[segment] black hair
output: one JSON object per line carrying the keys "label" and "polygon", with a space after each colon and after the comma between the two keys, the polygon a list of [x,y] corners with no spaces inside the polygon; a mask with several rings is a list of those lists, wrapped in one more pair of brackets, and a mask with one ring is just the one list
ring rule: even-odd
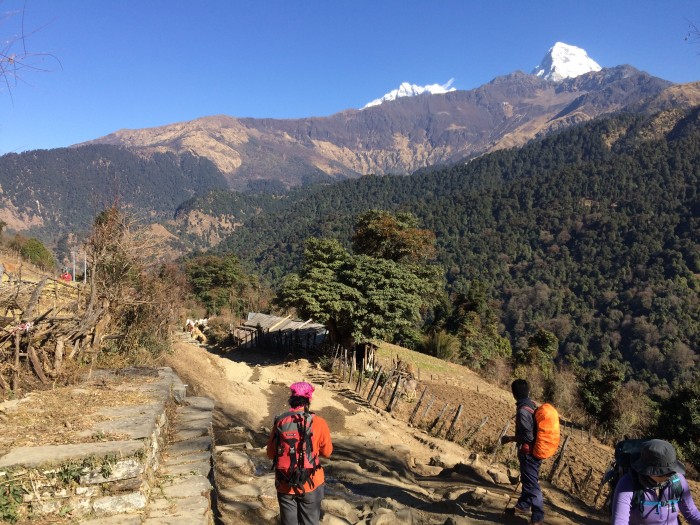
{"label": "black hair", "polygon": [[530,392],[530,388],[528,382],[523,379],[517,379],[512,382],[511,387],[512,393],[515,399],[518,400],[524,399],[529,397]]}
{"label": "black hair", "polygon": [[297,407],[302,406],[309,407],[310,401],[307,397],[303,396],[291,395],[288,401],[290,407]]}

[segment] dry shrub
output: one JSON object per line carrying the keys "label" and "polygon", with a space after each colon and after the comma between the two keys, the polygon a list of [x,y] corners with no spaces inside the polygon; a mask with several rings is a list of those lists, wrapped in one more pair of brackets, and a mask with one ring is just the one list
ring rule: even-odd
{"label": "dry shrub", "polygon": [[547,387],[544,398],[555,406],[560,414],[564,414],[574,421],[581,423],[585,421],[587,417],[580,399],[578,385],[576,375],[567,369],[562,369],[554,372],[551,380],[547,381]]}
{"label": "dry shrub", "polygon": [[655,421],[653,405],[646,393],[646,386],[636,381],[629,381],[618,393],[615,397],[613,403],[613,412],[616,417],[614,425],[614,430],[617,436],[642,437],[646,435],[650,429],[650,424]]}
{"label": "dry shrub", "polygon": [[232,331],[237,323],[237,319],[231,315],[222,315],[209,318],[207,325],[207,329],[205,334],[208,340],[211,344],[225,347],[233,344]]}
{"label": "dry shrub", "polygon": [[91,304],[100,304],[105,310],[106,325],[100,362],[118,364],[123,361],[127,366],[149,364],[169,348],[170,329],[176,321],[182,294],[181,290],[182,278],[175,266],[161,263],[164,252],[161,241],[153,236],[148,229],[143,227],[113,206],[101,213],[96,220],[90,237],[86,245],[88,255],[93,271],[91,277]]}
{"label": "dry shrub", "polygon": [[478,371],[481,376],[490,381],[502,387],[510,388],[510,384],[512,380],[513,371],[509,359],[504,357],[495,358],[489,359],[484,366]]}
{"label": "dry shrub", "polygon": [[543,373],[536,365],[518,365],[513,372],[513,377],[516,379],[525,379],[528,383],[530,387],[530,398],[537,400],[543,400],[547,391],[547,382]]}

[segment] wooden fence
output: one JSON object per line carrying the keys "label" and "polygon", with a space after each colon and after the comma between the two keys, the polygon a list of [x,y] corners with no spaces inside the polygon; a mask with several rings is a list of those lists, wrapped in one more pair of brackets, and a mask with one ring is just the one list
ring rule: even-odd
{"label": "wooden fence", "polygon": [[[489,421],[489,415],[480,414],[478,418],[470,421],[463,417],[465,407],[442,401],[432,394],[426,385],[417,398],[406,423],[432,436],[448,440],[467,448],[474,444],[480,435],[487,444],[490,464],[500,458],[505,459],[514,454],[514,448],[501,445],[501,437],[507,434],[511,424],[510,419],[495,438],[482,435]],[[402,396],[402,386],[414,377],[395,363],[390,366],[379,365],[374,359],[357,362],[356,353],[337,346],[332,349],[332,373],[348,385],[371,406],[382,408],[388,412],[395,411]],[[542,466],[541,478],[556,486],[565,482],[564,477],[570,482],[571,492],[585,503],[595,507],[605,487],[602,482],[606,472],[595,471],[592,466],[586,470],[586,474],[581,478],[576,475],[572,466],[575,460],[567,454],[575,439],[578,443],[589,445],[594,440],[592,429],[587,429],[560,419],[562,439],[560,447],[556,454]],[[595,474],[602,480],[596,487],[590,486]]]}

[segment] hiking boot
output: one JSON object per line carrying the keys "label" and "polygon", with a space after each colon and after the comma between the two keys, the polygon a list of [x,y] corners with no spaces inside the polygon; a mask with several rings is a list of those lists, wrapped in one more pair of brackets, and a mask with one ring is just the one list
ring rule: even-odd
{"label": "hiking boot", "polygon": [[[505,512],[506,515],[527,515],[531,514],[529,509],[525,509],[515,506],[514,507],[508,508]],[[535,525],[540,525],[538,524],[532,524]]]}

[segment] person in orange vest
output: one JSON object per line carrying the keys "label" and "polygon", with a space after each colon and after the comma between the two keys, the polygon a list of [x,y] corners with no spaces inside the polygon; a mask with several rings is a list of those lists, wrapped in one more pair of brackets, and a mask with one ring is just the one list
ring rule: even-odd
{"label": "person in orange vest", "polygon": [[290,386],[290,396],[288,401],[290,410],[276,417],[267,444],[267,456],[273,460],[273,465],[282,525],[318,525],[320,521],[321,505],[325,490],[325,476],[319,457],[330,457],[333,450],[329,427],[325,420],[309,410],[314,387],[309,382],[297,382]]}
{"label": "person in orange vest", "polygon": [[531,513],[531,525],[542,525],[544,521],[543,495],[539,483],[539,471],[543,461],[532,455],[536,434],[536,426],[534,416],[536,408],[535,404],[530,398],[530,387],[525,379],[517,379],[511,383],[512,394],[516,401],[516,418],[515,435],[502,437],[501,443],[517,442],[518,448],[518,457],[520,468],[520,476],[522,487],[521,495],[514,506],[506,510],[506,514],[526,516]]}

